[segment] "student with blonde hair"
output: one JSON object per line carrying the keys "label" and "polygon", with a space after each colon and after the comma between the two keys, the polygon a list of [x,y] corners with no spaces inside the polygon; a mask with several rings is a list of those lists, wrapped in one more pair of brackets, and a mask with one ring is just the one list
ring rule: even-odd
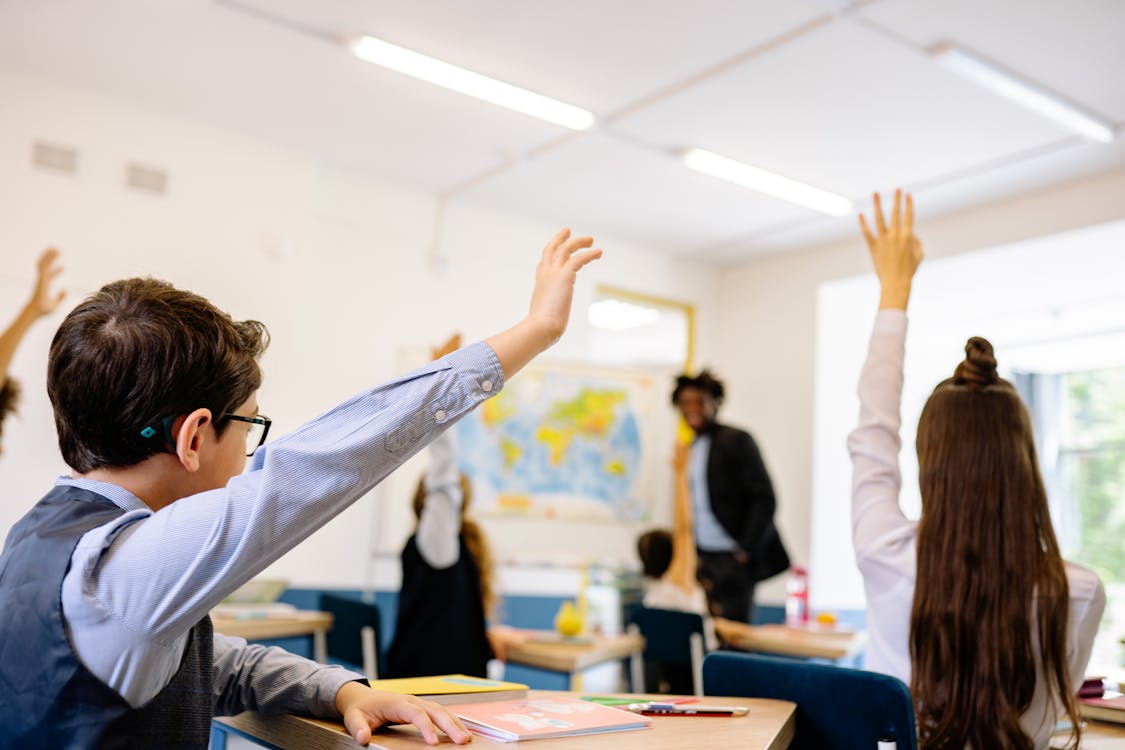
{"label": "student with blonde hair", "polygon": [[898,677],[909,684],[915,700],[921,746],[924,750],[1046,748],[1058,718],[1079,726],[1074,694],[1083,677],[1106,598],[1096,573],[1061,558],[1039,469],[1029,415],[1013,386],[999,376],[991,345],[984,338],[970,338],[952,377],[939,383],[927,401],[918,424],[917,449],[922,508],[920,521],[907,520],[900,507],[899,438],[907,307],[916,270],[924,254],[913,231],[913,200],[897,191],[889,223],[875,195],[874,232],[861,215],[861,225],[881,287],[879,310],[859,384],[860,418],[847,442],[853,463],[853,540],[866,591],[869,644],[866,667]]}

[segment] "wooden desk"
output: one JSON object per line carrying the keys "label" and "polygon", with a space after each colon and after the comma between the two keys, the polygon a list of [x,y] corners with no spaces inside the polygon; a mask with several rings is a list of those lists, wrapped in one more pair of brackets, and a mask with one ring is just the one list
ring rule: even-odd
{"label": "wooden desk", "polygon": [[[1082,741],[1078,750],[1122,750],[1125,746],[1125,726],[1102,721],[1087,721],[1083,728]],[[1065,748],[1070,736],[1066,735],[1051,735],[1050,748]]]}
{"label": "wooden desk", "polygon": [[[543,743],[545,749],[554,750],[679,750],[698,747],[735,748],[742,750],[785,750],[792,740],[795,727],[795,703],[761,699],[708,697],[707,701],[715,704],[749,706],[750,714],[744,717],[654,717],[651,729],[552,739]],[[285,750],[356,750],[355,742],[344,730],[340,722],[289,716],[262,716],[250,711],[237,716],[215,719],[217,732],[231,730],[252,740],[261,741]],[[420,734],[412,727],[402,726],[381,730],[373,736],[372,747],[380,746],[392,750],[420,750],[427,747]],[[518,743],[502,743],[475,734],[467,749],[516,747]],[[547,697],[578,694],[552,691],[530,691],[529,697]],[[451,749],[457,747],[445,741],[439,747]]]}
{"label": "wooden desk", "polygon": [[314,660],[321,663],[327,663],[326,633],[333,626],[333,614],[326,612],[299,610],[289,614],[247,618],[212,615],[212,623],[215,631],[232,636],[240,637],[250,640],[260,640],[307,636],[312,636]]}
{"label": "wooden desk", "polygon": [[598,664],[626,659],[639,663],[644,649],[644,639],[639,634],[625,633],[614,636],[593,636],[589,642],[557,640],[532,640],[509,648],[506,660],[511,663],[556,672],[569,674],[571,682],[570,689],[579,689],[575,682],[581,671]]}
{"label": "wooden desk", "polygon": [[747,628],[744,634],[728,645],[739,650],[808,658],[819,658],[835,661],[851,657],[858,653],[866,645],[866,634],[862,631],[840,632],[805,630],[778,625],[765,625]]}

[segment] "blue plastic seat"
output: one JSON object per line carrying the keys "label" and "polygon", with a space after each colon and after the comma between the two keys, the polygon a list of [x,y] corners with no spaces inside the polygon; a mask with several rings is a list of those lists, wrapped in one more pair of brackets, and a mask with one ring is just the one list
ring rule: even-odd
{"label": "blue plastic seat", "polygon": [[334,615],[333,625],[326,635],[327,652],[330,659],[345,662],[349,665],[360,668],[369,679],[376,679],[385,670],[380,634],[380,612],[375,604],[350,597],[327,593],[320,595],[319,608]]}
{"label": "blue plastic seat", "polygon": [[797,704],[795,735],[790,750],[875,750],[879,741],[889,739],[895,741],[898,750],[917,750],[917,729],[912,697],[906,685],[899,679],[879,673],[758,655],[716,651],[706,657],[703,668],[703,682],[705,695],[765,698],[790,701]]}
{"label": "blue plastic seat", "polygon": [[[629,613],[629,624],[636,627],[645,640],[644,660],[646,671],[660,670],[669,676],[674,675],[671,692],[688,692],[698,695],[703,695],[702,668],[705,652],[705,628],[709,626],[701,615],[689,612],[649,608],[637,605]],[[656,687],[633,675],[633,690],[639,692],[655,692]]]}

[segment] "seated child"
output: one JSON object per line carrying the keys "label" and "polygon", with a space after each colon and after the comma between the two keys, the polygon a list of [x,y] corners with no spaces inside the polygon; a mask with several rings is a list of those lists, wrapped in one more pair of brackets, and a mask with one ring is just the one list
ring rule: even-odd
{"label": "seated child", "polygon": [[[471,499],[471,483],[457,468],[457,434],[449,429],[430,444],[431,461],[412,501],[418,527],[402,551],[402,579],[394,640],[386,655],[389,678],[450,674],[463,674],[487,678],[489,661],[495,657],[502,660],[507,644],[523,637],[515,629],[487,625],[496,605],[495,568],[490,546],[481,526],[467,515]],[[460,337],[456,335],[432,353],[435,360],[460,347]]]}
{"label": "seated child", "polygon": [[[577,271],[600,255],[589,238],[571,238],[565,229],[549,241],[538,264],[529,312],[517,325],[394,381],[362,392],[261,449],[271,421],[258,412],[259,357],[269,340],[262,323],[234,321],[203,298],[153,279],[128,279],[106,285],[68,314],[52,340],[47,384],[63,456],[72,470],[10,530],[0,562],[0,749],[36,747],[208,747],[211,716],[252,710],[340,717],[357,743],[367,744],[372,730],[386,723],[414,723],[431,745],[441,729],[457,744],[471,739],[456,717],[437,704],[369,689],[360,675],[212,632],[209,610],[360,497],[504,383],[565,331]],[[243,473],[247,456],[253,454],[252,470]]]}

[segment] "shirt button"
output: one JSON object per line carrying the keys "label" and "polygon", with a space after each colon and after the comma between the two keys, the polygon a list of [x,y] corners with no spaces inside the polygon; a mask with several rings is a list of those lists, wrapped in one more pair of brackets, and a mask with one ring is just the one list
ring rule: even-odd
{"label": "shirt button", "polygon": [[481,382],[481,389],[485,392],[490,392],[493,386],[492,381],[487,379]]}
{"label": "shirt button", "polygon": [[442,423],[446,418],[446,412],[443,410],[437,410],[434,414],[435,422]]}

